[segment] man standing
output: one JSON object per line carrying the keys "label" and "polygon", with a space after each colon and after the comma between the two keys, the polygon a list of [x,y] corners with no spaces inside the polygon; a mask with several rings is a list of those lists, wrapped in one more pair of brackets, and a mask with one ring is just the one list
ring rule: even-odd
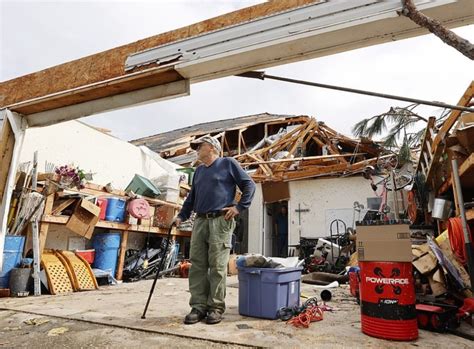
{"label": "man standing", "polygon": [[[216,324],[220,322],[225,309],[225,302],[227,267],[230,251],[232,233],[235,227],[234,217],[249,207],[255,191],[255,184],[234,158],[220,157],[221,149],[220,143],[214,138],[207,135],[191,143],[191,147],[198,150],[198,159],[203,163],[195,171],[192,187],[175,221],[177,226],[183,221],[188,219],[193,210],[196,214],[191,240],[190,256],[191,266],[189,274],[190,305],[192,310],[184,319],[184,324],[193,324],[199,322],[207,316],[206,323],[211,324]],[[235,204],[236,185],[242,193],[239,203]]]}

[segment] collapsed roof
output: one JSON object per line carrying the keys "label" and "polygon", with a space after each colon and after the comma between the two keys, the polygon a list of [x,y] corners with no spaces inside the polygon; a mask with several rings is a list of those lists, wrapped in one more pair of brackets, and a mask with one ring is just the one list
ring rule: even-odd
{"label": "collapsed roof", "polygon": [[284,181],[325,176],[334,176],[349,175],[363,171],[366,166],[375,165],[383,147],[369,139],[355,139],[342,135],[324,123],[306,115],[279,115],[264,113],[242,117],[200,124],[131,141],[136,145],[145,145],[165,158],[177,164],[191,166],[196,163],[196,152],[189,147],[192,141],[205,135],[210,135],[220,140],[222,148],[222,156],[235,157],[257,182],[272,181]]}

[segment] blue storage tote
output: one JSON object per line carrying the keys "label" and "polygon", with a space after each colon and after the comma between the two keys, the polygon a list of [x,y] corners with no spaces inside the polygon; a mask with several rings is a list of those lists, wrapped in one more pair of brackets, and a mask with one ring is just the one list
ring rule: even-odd
{"label": "blue storage tote", "polygon": [[9,288],[9,281],[11,270],[19,266],[21,261],[25,240],[25,236],[21,236],[5,235],[5,241],[3,255],[3,266],[0,272],[0,288]]}
{"label": "blue storage tote", "polygon": [[288,307],[299,306],[300,300],[300,283],[302,267],[284,268],[254,268],[238,267],[239,291],[239,314],[252,317],[272,319],[276,319],[278,310],[282,307]]}
{"label": "blue storage tote", "polygon": [[105,219],[109,221],[123,222],[125,218],[126,206],[126,200],[112,197],[113,198],[107,198],[108,203],[107,204]]}

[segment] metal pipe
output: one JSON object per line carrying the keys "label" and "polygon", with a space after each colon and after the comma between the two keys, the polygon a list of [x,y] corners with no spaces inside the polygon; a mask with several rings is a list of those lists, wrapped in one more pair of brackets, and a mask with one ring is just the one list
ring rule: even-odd
{"label": "metal pipe", "polygon": [[263,79],[269,79],[293,83],[310,86],[324,88],[359,94],[383,98],[403,101],[413,103],[434,106],[454,110],[474,112],[474,108],[448,104],[441,102],[429,101],[407,97],[381,93],[370,91],[350,88],[318,83],[301,80],[269,75],[265,74],[265,72],[253,71],[240,74],[236,76],[265,80]]}
{"label": "metal pipe", "polygon": [[459,205],[461,219],[464,237],[466,254],[467,254],[467,263],[471,286],[471,290],[474,291],[474,258],[473,254],[472,243],[469,232],[467,227],[467,223],[463,197],[462,192],[460,179],[458,166],[457,159],[452,159],[452,175],[454,180],[455,186],[455,194],[457,197],[457,201]]}

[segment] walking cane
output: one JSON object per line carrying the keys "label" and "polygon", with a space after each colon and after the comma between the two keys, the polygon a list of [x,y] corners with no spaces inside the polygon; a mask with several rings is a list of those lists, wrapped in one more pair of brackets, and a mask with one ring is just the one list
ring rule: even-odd
{"label": "walking cane", "polygon": [[158,277],[164,266],[164,263],[167,251],[169,246],[172,228],[175,223],[173,222],[170,226],[167,237],[166,247],[163,251],[160,263],[153,282],[148,298],[143,314],[141,317],[142,319],[146,319],[146,314],[151,298],[153,294]]}

